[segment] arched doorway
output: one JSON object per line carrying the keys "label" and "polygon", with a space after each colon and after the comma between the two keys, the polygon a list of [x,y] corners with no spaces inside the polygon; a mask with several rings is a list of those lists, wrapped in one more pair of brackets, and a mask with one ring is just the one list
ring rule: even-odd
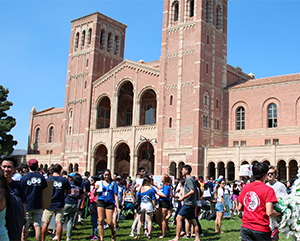
{"label": "arched doorway", "polygon": [[215,178],[217,178],[221,175],[222,175],[224,179],[225,177],[225,166],[223,162],[219,162],[217,166],[218,173],[218,177]]}
{"label": "arched doorway", "polygon": [[174,162],[173,161],[170,165],[169,170],[169,175],[171,176],[175,176],[173,177],[177,178],[177,172],[176,163]]}
{"label": "arched doorway", "polygon": [[211,162],[210,162],[208,166],[208,173],[209,177],[211,177],[215,178],[215,163]]}
{"label": "arched doorway", "polygon": [[146,90],[141,97],[140,106],[140,125],[144,125],[155,124],[156,122],[156,107],[157,103],[156,98],[156,93],[152,90]]}
{"label": "arched doorway", "polygon": [[154,154],[154,150],[153,145],[149,142],[144,142],[140,147],[138,153],[138,168],[141,167],[143,167],[148,171],[153,174],[154,172],[155,159]]}
{"label": "arched doorway", "polygon": [[181,173],[183,166],[186,164],[184,162],[180,162],[178,165],[177,173],[177,177],[180,178],[182,178],[182,171]]}
{"label": "arched doorway", "polygon": [[101,99],[102,100],[98,103],[97,110],[97,114],[96,129],[109,128],[110,126],[110,110],[111,112],[110,103],[110,99],[107,97],[105,97]]}
{"label": "arched doorway", "polygon": [[97,174],[101,171],[102,171],[107,168],[107,153],[108,153],[107,149],[105,145],[101,145],[96,149],[94,158],[95,160],[96,165],[95,170],[95,174]]}
{"label": "arched doorway", "polygon": [[235,180],[235,167],[233,162],[231,160],[229,163],[228,161],[227,168],[228,175],[226,176],[228,176],[228,180]]}
{"label": "arched doorway", "polygon": [[241,165],[248,164],[249,164],[248,161],[242,161]]}
{"label": "arched doorway", "polygon": [[120,175],[124,178],[128,178],[126,177],[129,176],[130,172],[130,150],[127,144],[123,143],[117,147],[117,148],[115,152],[115,165],[114,172],[119,174]]}
{"label": "arched doorway", "polygon": [[280,176],[281,181],[285,181],[287,177],[286,174],[287,176],[286,169],[286,162],[284,160],[280,160],[277,165],[278,175],[279,178]]}
{"label": "arched doorway", "polygon": [[296,160],[291,160],[289,163],[289,179],[293,179],[291,178],[296,177],[298,171],[298,167],[297,162]]}
{"label": "arched doorway", "polygon": [[270,162],[268,160],[264,160],[266,161],[262,161],[269,166],[270,166]]}
{"label": "arched doorway", "polygon": [[259,163],[257,162],[259,161],[256,160],[252,161],[251,165],[252,165],[256,163]]}
{"label": "arched doorway", "polygon": [[118,93],[118,100],[117,119],[117,125],[118,127],[131,126],[132,124],[132,120],[133,100],[133,87],[130,81],[125,81],[121,86]]}

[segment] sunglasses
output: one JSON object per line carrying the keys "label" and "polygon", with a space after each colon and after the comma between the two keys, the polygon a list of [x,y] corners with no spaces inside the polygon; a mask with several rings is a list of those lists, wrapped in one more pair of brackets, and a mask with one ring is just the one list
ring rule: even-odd
{"label": "sunglasses", "polygon": [[275,172],[271,173],[267,173],[267,175],[271,176],[269,175],[275,175]]}

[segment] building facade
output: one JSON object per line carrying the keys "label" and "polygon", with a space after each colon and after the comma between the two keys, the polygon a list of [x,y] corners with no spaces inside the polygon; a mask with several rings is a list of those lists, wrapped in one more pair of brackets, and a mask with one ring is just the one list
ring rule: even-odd
{"label": "building facade", "polygon": [[66,170],[82,172],[88,170],[93,173],[108,168],[124,176],[135,175],[138,167],[143,166],[148,170],[158,175],[164,173],[180,176],[181,165],[190,164],[193,169],[193,174],[215,176],[222,174],[230,179],[237,179],[240,165],[246,162],[265,161],[278,166],[283,178],[288,178],[296,173],[299,163],[300,139],[300,74],[295,74],[258,79],[251,74],[247,75],[238,67],[234,68],[227,63],[227,0],[164,0],[161,58],[151,62],[123,60],[124,53],[126,25],[97,12],[72,21],[65,100],[64,108],[51,108],[40,111],[32,109],[29,132],[28,154],[26,159],[34,157],[41,161],[43,168],[59,161]]}

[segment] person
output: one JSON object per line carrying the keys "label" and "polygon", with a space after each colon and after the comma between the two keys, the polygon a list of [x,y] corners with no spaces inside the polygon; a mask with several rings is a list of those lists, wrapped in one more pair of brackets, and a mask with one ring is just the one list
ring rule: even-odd
{"label": "person", "polygon": [[44,206],[44,190],[47,186],[47,182],[43,176],[37,172],[38,166],[38,161],[35,159],[30,159],[28,164],[30,171],[26,175],[22,177],[21,181],[21,185],[23,188],[26,198],[25,204],[27,216],[28,225],[30,224],[30,220],[33,219],[33,224],[35,231],[35,237],[37,241],[41,241],[41,222],[42,214]]}
{"label": "person", "polygon": [[77,211],[78,200],[82,199],[83,194],[82,183],[82,178],[80,174],[76,173],[70,173],[68,177],[70,181],[71,188],[70,193],[67,193],[67,195],[65,199],[64,214],[63,219],[63,223],[67,222],[67,230],[66,234],[67,238],[66,241],[70,241],[71,239],[72,232],[73,228],[73,223],[75,215]]}
{"label": "person", "polygon": [[111,230],[111,235],[112,241],[116,241],[116,235],[114,227],[113,218],[114,207],[116,204],[116,208],[117,212],[120,212],[118,196],[118,186],[116,182],[112,180],[111,173],[109,169],[105,169],[103,172],[103,176],[104,180],[97,184],[95,186],[98,195],[97,202],[97,208],[99,223],[99,228],[100,240],[104,240],[104,220],[106,216],[107,223],[109,227]]}
{"label": "person", "polygon": [[47,179],[49,181],[53,180],[53,191],[52,196],[51,203],[50,207],[44,210],[43,218],[42,237],[42,241],[45,241],[48,229],[49,224],[53,215],[54,213],[55,215],[57,240],[60,241],[62,237],[63,228],[62,227],[62,222],[64,213],[65,199],[65,192],[66,192],[70,193],[71,187],[71,186],[67,179],[61,176],[60,175],[62,170],[62,166],[60,164],[56,164],[52,167],[53,173],[54,174]]}
{"label": "person", "polygon": [[196,190],[195,180],[194,179],[191,175],[192,167],[189,165],[184,165],[182,168],[182,175],[185,176],[184,193],[185,194],[178,199],[180,201],[184,200],[184,204],[182,208],[180,210],[176,219],[177,226],[176,229],[176,235],[174,239],[171,241],[177,241],[180,239],[180,235],[182,227],[182,221],[185,217],[192,224],[194,225],[195,229],[195,241],[199,241],[199,228],[195,219],[195,210],[197,205]]}
{"label": "person", "polygon": [[223,179],[217,184],[216,188],[215,197],[217,199],[216,208],[216,212],[215,229],[215,233],[224,233],[221,229],[222,220],[224,212],[226,212],[226,208],[224,198],[225,185],[226,183],[224,179]]}
{"label": "person", "polygon": [[[126,186],[124,186],[122,181],[123,181],[121,176],[117,176],[116,178],[116,182],[118,186],[118,193],[119,207],[121,210],[124,205],[125,200]],[[119,211],[118,213],[115,205],[114,222],[116,231],[120,229],[118,223],[119,225],[119,221],[121,213]]]}
{"label": "person", "polygon": [[[284,184],[276,180],[277,175],[277,171],[275,167],[273,166],[269,166],[269,169],[267,174],[267,178],[268,182],[267,181],[266,185],[271,187],[274,190],[276,197],[287,195],[287,189]],[[279,238],[278,225],[275,225],[274,222],[274,218],[271,217],[270,220],[271,237],[273,241],[279,240]]]}
{"label": "person", "polygon": [[[234,215],[238,213],[239,213],[238,204],[238,199],[240,192],[240,186],[238,182],[236,180],[233,185],[233,194],[232,199],[234,203],[234,205],[232,211]],[[235,211],[236,209],[236,213]]]}
{"label": "person", "polygon": [[145,213],[147,217],[147,232],[148,230],[147,236],[150,240],[152,237],[152,216],[155,210],[155,190],[151,185],[151,179],[148,174],[145,173],[143,177],[143,182],[142,186],[137,193],[136,196],[140,196],[141,200],[140,209],[138,216],[139,219],[137,227],[137,235],[134,239],[140,239],[140,235],[142,226],[144,222]]}
{"label": "person", "polygon": [[170,178],[168,174],[163,174],[161,178],[161,181],[163,185],[160,190],[160,193],[164,194],[159,196],[159,208],[157,217],[158,221],[158,223],[160,226],[162,233],[159,237],[159,238],[163,238],[166,236],[167,224],[167,218],[168,210],[170,210],[171,204],[171,191],[170,184],[169,180]]}
{"label": "person", "polygon": [[97,209],[97,195],[95,195],[95,183],[100,180],[98,176],[92,176],[91,179],[91,189],[89,198],[90,202],[90,211],[92,228],[93,232],[91,236],[87,237],[87,239],[95,240],[99,240],[98,233],[98,226],[97,222],[98,218]]}
{"label": "person", "polygon": [[7,207],[11,205],[11,199],[10,192],[6,179],[2,170],[1,168],[0,171],[0,240],[3,241],[9,241],[8,231],[6,227],[6,218],[5,220]]}
{"label": "person", "polygon": [[266,177],[269,169],[266,163],[261,162],[253,163],[252,170],[255,181],[251,183],[244,186],[238,198],[239,204],[239,210],[244,211],[242,219],[241,236],[242,241],[261,240],[267,241],[271,241],[271,234],[269,224],[269,216],[273,217],[281,215],[273,209],[273,204],[277,203],[277,199],[275,193],[273,189],[265,184]]}
{"label": "person", "polygon": [[[13,178],[12,178],[16,170],[17,166],[17,159],[11,156],[7,156],[2,159],[1,163],[1,167],[2,169],[10,190],[11,195],[13,195],[17,197],[19,199],[15,201],[17,202],[21,202],[23,207],[23,211],[24,221],[26,221],[26,210],[25,205],[26,197],[22,187],[19,181],[14,181]],[[14,212],[18,209],[14,208],[12,209],[8,209],[6,219],[7,223],[7,227],[9,234],[9,238],[12,240],[20,239],[21,235],[22,236],[21,240],[25,240],[27,239],[28,231],[28,226],[27,222],[19,222],[20,220],[16,217],[21,214]],[[12,198],[12,203],[14,200],[12,196]],[[14,216],[14,220],[9,220],[13,218]],[[12,211],[12,213],[9,212]]]}
{"label": "person", "polygon": [[[90,189],[91,185],[89,178],[90,180],[90,173],[91,172],[87,171],[84,173],[83,180],[85,188],[85,193],[83,202],[85,202],[82,205],[84,206],[85,203],[86,209],[85,207],[82,212],[82,217],[86,218],[88,214],[87,211],[88,209],[87,208],[89,203],[89,199],[91,188]],[[80,218],[81,220],[81,217]]]}

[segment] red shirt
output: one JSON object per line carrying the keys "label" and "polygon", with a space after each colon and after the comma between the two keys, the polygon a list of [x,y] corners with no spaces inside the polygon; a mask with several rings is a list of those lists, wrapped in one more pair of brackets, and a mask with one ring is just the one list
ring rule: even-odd
{"label": "red shirt", "polygon": [[243,222],[242,227],[256,231],[265,232],[270,232],[269,221],[269,217],[266,213],[266,203],[272,202],[273,203],[277,203],[277,198],[276,198],[274,190],[270,187],[261,182],[252,182],[252,183],[245,185],[240,194],[238,198],[238,201],[243,204],[244,212],[243,216],[242,221]]}

